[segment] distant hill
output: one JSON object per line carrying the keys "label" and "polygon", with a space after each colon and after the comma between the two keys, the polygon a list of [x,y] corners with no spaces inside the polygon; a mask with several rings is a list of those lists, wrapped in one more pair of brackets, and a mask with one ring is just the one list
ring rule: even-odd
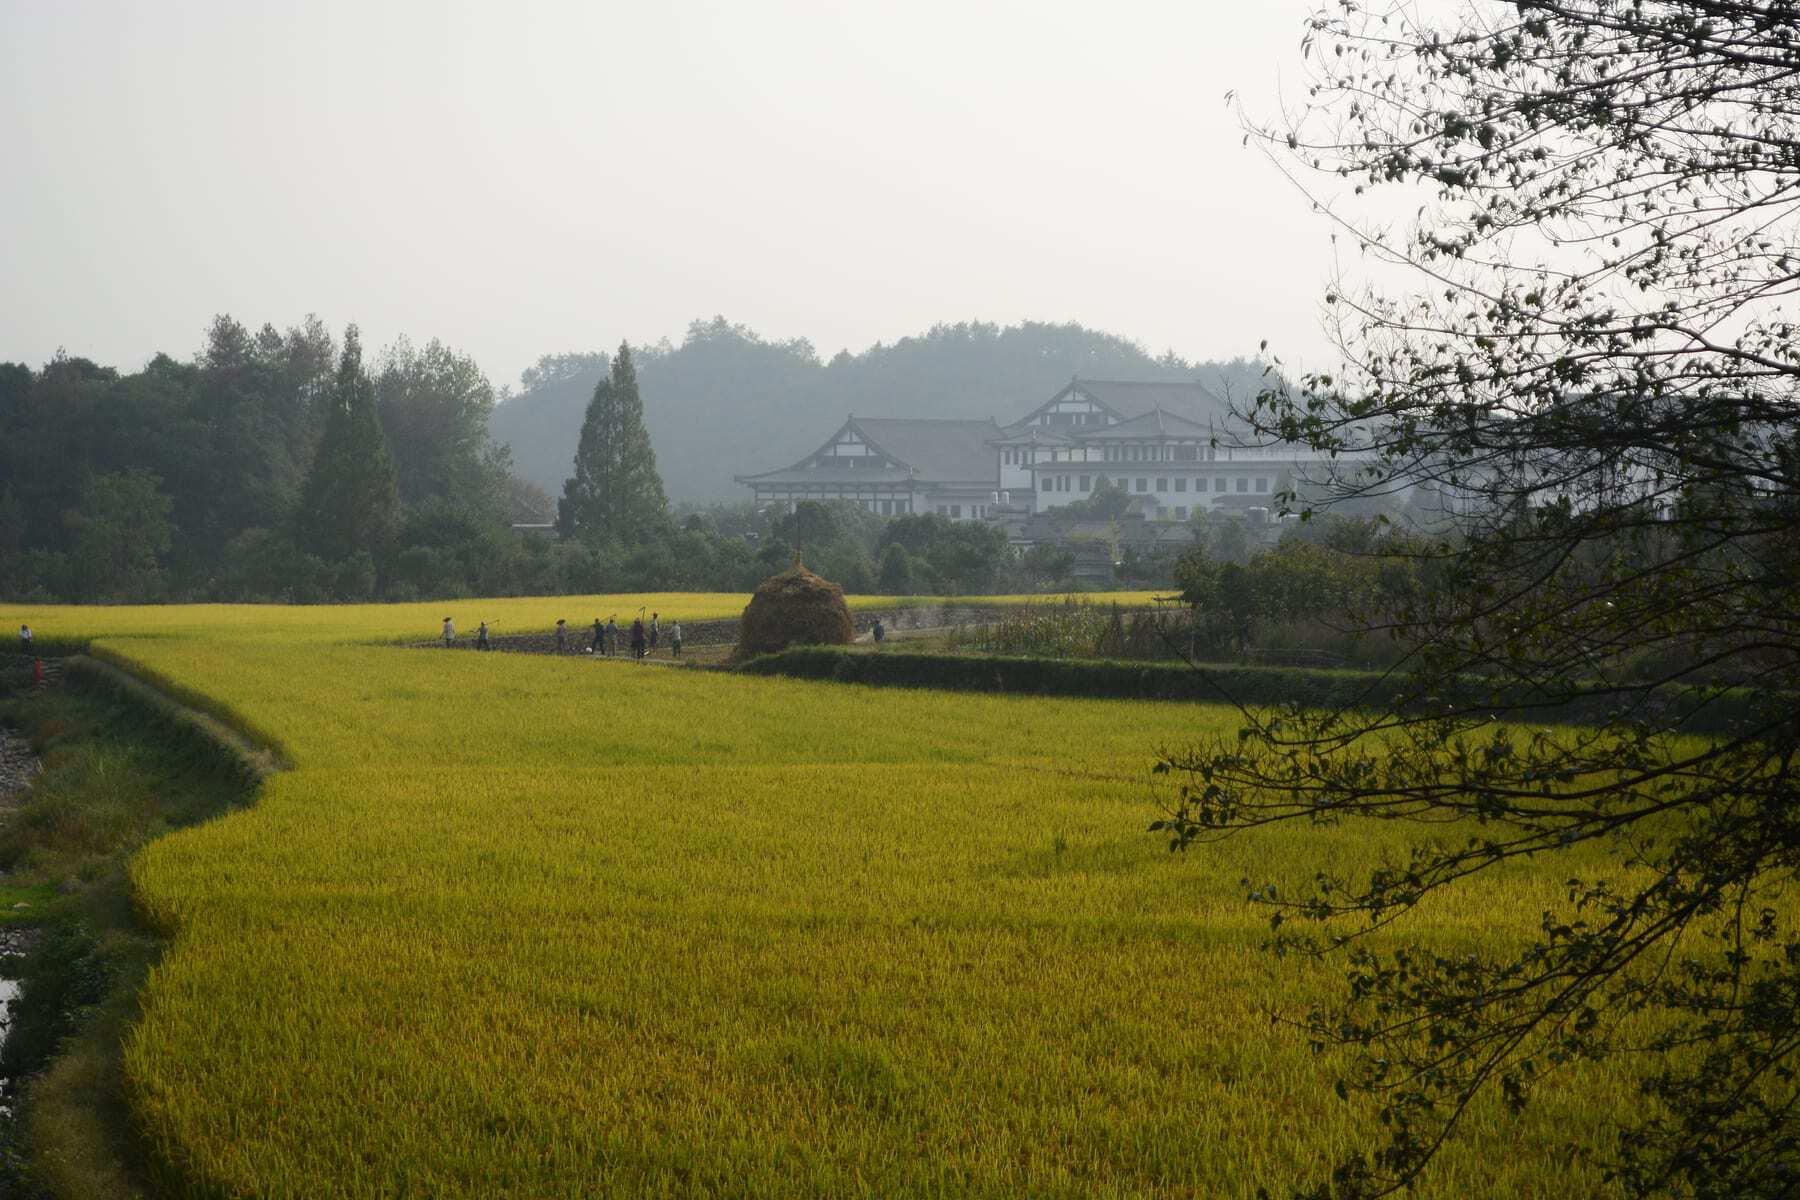
{"label": "distant hill", "polygon": [[[1249,396],[1260,385],[1260,367],[1249,361],[1193,364],[1173,356],[1153,357],[1133,341],[1073,324],[1028,323],[1003,328],[982,322],[935,326],[927,333],[823,362],[806,339],[772,343],[721,317],[692,323],[682,343],[634,347],[647,424],[670,499],[691,502],[740,501],[750,496],[732,477],[782,467],[814,449],[851,413],[874,417],[995,418],[1004,424],[1047,399],[1077,374],[1089,378],[1201,380],[1220,395]],[[581,420],[595,385],[606,368],[606,354],[597,352],[547,356],[522,376],[522,391],[495,407],[489,426],[494,440],[512,446],[515,473],[558,496],[570,469]]]}

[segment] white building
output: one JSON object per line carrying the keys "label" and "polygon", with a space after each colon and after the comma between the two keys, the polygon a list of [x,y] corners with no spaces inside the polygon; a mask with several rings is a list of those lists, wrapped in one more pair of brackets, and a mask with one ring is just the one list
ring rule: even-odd
{"label": "white building", "polygon": [[757,502],[790,505],[802,499],[851,501],[878,515],[933,513],[964,520],[990,518],[998,508],[1044,513],[1091,496],[1108,485],[1126,490],[1152,520],[1186,521],[1197,509],[1237,511],[1270,506],[1276,493],[1328,465],[1322,456],[1290,443],[1259,443],[1244,435],[1225,402],[1198,383],[1075,380],[1022,419],[1002,429],[993,422],[851,418],[817,452],[783,470],[736,478],[754,491]]}
{"label": "white building", "polygon": [[849,501],[882,516],[932,512],[962,520],[986,518],[998,499],[997,455],[992,444],[1001,432],[993,421],[863,418],[852,416],[820,449],[790,467],[757,475],[737,476],[737,481],[751,487],[758,502],[790,507],[801,500]]}

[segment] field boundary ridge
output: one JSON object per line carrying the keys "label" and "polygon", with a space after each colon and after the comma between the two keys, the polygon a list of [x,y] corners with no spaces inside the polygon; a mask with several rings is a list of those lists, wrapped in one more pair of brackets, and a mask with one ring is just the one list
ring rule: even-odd
{"label": "field boundary ridge", "polygon": [[292,767],[274,739],[261,737],[227,709],[222,712],[202,694],[172,684],[157,674],[98,646],[89,654],[68,657],[64,668],[71,683],[109,691],[141,711],[159,730],[223,761],[252,793],[271,775]]}
{"label": "field boundary ridge", "polygon": [[[755,658],[734,669],[741,673],[863,685],[1074,698],[1219,703],[1243,707],[1289,705],[1332,710],[1377,709],[1393,704],[1406,689],[1405,676],[1368,670],[940,654],[875,652],[837,647],[805,646]],[[1600,685],[1570,697],[1502,696],[1501,720],[1589,726],[1636,718],[1691,734],[1734,733],[1756,724],[1761,707],[1793,702],[1747,690],[1668,685],[1643,690]],[[1471,681],[1466,696],[1432,696],[1430,705],[1407,705],[1414,714],[1457,711],[1474,716],[1495,698],[1477,681]]]}

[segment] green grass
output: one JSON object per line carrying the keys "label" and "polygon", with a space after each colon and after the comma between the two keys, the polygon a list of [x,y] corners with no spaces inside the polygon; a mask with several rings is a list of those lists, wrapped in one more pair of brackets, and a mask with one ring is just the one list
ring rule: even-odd
{"label": "green grass", "polygon": [[59,899],[57,891],[53,886],[42,884],[28,885],[6,882],[0,884],[0,927],[39,924],[46,914],[53,912]]}

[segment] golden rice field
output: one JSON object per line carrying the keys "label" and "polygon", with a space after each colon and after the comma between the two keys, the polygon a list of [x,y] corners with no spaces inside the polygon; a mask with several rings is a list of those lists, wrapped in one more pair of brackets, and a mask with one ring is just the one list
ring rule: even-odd
{"label": "golden rice field", "polygon": [[[438,638],[443,617],[453,617],[459,637],[472,638],[479,623],[486,620],[495,634],[548,633],[560,617],[576,628],[615,614],[626,625],[641,609],[660,613],[664,622],[737,618],[750,598],[748,594],[700,593],[646,593],[596,596],[520,597],[423,601],[414,603],[304,606],[233,604],[49,607],[0,604],[0,648],[9,650],[20,623],[29,623],[40,638],[85,637],[98,634],[140,637],[198,637],[207,639],[366,643],[423,642]],[[942,605],[944,596],[899,597],[858,595],[846,598],[852,610]],[[1080,593],[1080,602],[1150,605],[1161,592]],[[1046,602],[1057,598],[1039,595],[956,598],[955,604],[983,606]]]}
{"label": "golden rice field", "polygon": [[[1331,1067],[1267,1011],[1297,1011],[1338,989],[1335,969],[1268,958],[1239,880],[1293,880],[1397,852],[1401,830],[1276,830],[1177,858],[1145,827],[1159,812],[1149,767],[1157,750],[1230,721],[1206,708],[872,690],[568,657],[444,654],[367,643],[430,637],[443,613],[521,624],[584,612],[583,601],[507,600],[402,607],[0,610],[0,623],[29,619],[41,636],[104,634],[102,653],[197,697],[279,747],[291,765],[249,809],[156,842],[133,865],[139,905],[174,940],[148,983],[125,1063],[135,1118],[172,1194],[234,1197],[939,1196],[1249,1196],[1293,1182],[1371,1135],[1368,1109],[1333,1096]],[[1581,1067],[1517,1121],[1484,1108],[1421,1194],[1523,1197],[1587,1193],[1580,1167],[1546,1165],[1541,1147],[1572,1129],[1601,1129],[1623,1082]],[[1473,943],[1512,938],[1558,899],[1567,861],[1435,904],[1418,925],[1432,937]],[[684,620],[735,613],[743,596],[599,599],[605,613],[646,604]]]}

